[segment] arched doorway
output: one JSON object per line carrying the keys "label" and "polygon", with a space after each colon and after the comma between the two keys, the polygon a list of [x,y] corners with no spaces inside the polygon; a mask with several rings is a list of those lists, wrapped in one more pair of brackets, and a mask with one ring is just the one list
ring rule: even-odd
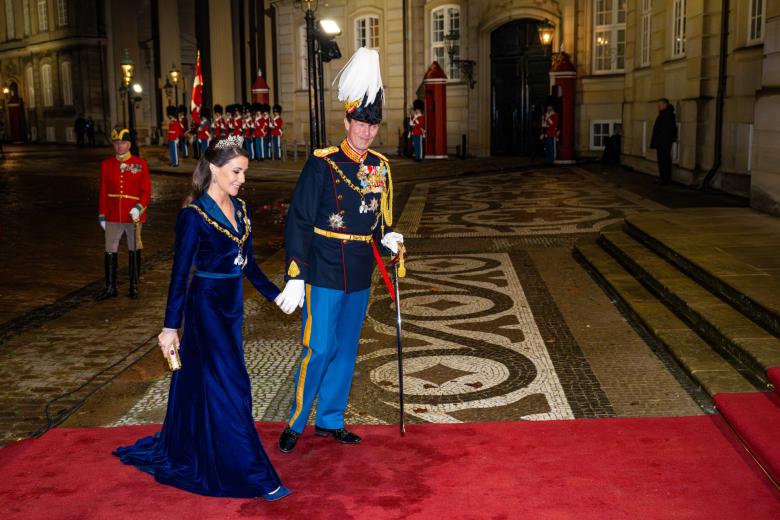
{"label": "arched doorway", "polygon": [[541,119],[549,92],[549,72],[551,57],[549,50],[545,51],[539,41],[537,26],[540,21],[531,19],[519,19],[508,23],[494,30],[491,35],[491,155],[533,155],[538,152]]}
{"label": "arched doorway", "polygon": [[8,109],[8,118],[9,128],[8,126],[6,137],[9,142],[26,142],[26,128],[24,114],[24,104],[18,93],[18,84],[12,81],[9,86],[9,97],[7,105]]}

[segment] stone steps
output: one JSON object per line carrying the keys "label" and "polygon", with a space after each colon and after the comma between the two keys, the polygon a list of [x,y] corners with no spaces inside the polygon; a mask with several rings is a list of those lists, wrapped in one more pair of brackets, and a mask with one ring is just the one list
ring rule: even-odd
{"label": "stone steps", "polygon": [[601,246],[635,277],[647,287],[675,313],[691,326],[705,340],[762,389],[767,389],[769,384],[767,370],[771,367],[780,365],[780,340],[765,330],[743,314],[698,283],[643,244],[622,230],[603,232],[598,240]]}
{"label": "stone steps", "polygon": [[592,273],[618,298],[622,301],[632,318],[637,321],[660,343],[667,349],[689,375],[711,396],[726,392],[749,392],[757,390],[741,371],[733,365],[705,341],[685,322],[676,315],[613,257],[597,244],[577,244],[575,248],[575,254],[590,267]]}

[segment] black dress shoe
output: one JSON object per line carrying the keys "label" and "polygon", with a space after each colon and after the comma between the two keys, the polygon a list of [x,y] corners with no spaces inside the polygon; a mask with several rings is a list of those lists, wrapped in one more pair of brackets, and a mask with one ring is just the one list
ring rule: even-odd
{"label": "black dress shoe", "polygon": [[287,453],[291,452],[295,447],[300,434],[292,429],[289,426],[284,429],[279,439],[279,448],[282,452]]}
{"label": "black dress shoe", "polygon": [[333,436],[338,442],[346,444],[357,444],[361,442],[361,438],[357,435],[343,428],[335,429],[326,429],[315,425],[315,434],[322,437]]}

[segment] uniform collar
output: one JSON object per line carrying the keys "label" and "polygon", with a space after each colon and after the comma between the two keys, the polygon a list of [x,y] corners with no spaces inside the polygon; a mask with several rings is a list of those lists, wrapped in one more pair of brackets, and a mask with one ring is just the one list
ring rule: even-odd
{"label": "uniform collar", "polygon": [[344,154],[350,159],[356,163],[360,164],[364,161],[367,155],[367,151],[362,154],[358,153],[349,143],[347,139],[344,139],[340,145],[340,147]]}
{"label": "uniform collar", "polygon": [[122,155],[115,155],[115,158],[120,162],[124,162],[128,160],[131,156],[132,155],[131,152],[127,152],[126,154]]}

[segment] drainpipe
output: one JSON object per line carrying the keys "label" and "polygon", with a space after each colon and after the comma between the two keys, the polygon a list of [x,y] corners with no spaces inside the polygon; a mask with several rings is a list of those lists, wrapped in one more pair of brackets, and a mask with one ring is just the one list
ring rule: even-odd
{"label": "drainpipe", "polygon": [[714,152],[714,156],[713,165],[702,182],[699,190],[706,191],[710,186],[714,177],[720,168],[722,157],[722,144],[723,116],[726,86],[727,76],[727,61],[730,0],[722,0],[721,27],[721,31],[717,97],[716,104]]}

